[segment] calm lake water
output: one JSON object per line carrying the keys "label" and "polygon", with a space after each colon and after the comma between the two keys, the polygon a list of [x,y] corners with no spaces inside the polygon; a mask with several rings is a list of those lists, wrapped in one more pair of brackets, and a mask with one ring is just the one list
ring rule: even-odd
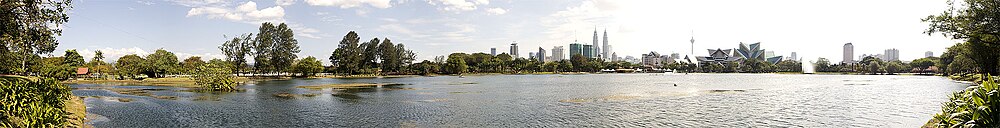
{"label": "calm lake water", "polygon": [[[493,76],[388,78],[382,79],[300,79],[263,82],[242,86],[246,92],[224,93],[207,93],[187,92],[182,88],[139,86],[71,85],[78,89],[72,92],[78,96],[92,96],[85,99],[90,123],[97,127],[919,127],[929,120],[951,93],[966,88],[968,84],[955,82],[942,77],[926,76],[805,75],[753,74],[598,74],[594,75],[515,75]],[[300,89],[295,86],[326,84],[334,83],[400,83],[409,85],[368,89],[334,90],[330,89],[318,90]],[[152,95],[179,97],[176,99],[159,99],[146,96],[124,95],[96,87],[153,89]],[[279,93],[306,94],[320,94],[314,97],[282,98],[272,96]],[[115,98],[132,98],[132,102],[121,102]]]}

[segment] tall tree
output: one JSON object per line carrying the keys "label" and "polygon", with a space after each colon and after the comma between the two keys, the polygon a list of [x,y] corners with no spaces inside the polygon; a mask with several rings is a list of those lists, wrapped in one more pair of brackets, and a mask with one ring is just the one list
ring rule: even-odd
{"label": "tall tree", "polygon": [[121,57],[116,61],[115,66],[117,72],[118,70],[119,79],[124,79],[127,75],[128,77],[129,78],[134,78],[146,68],[143,64],[145,60],[139,56],[134,54],[129,54],[131,55],[126,55]]}
{"label": "tall tree", "polygon": [[59,43],[56,37],[61,35],[61,25],[68,22],[69,17],[67,13],[71,8],[72,0],[5,0],[0,2],[0,61],[0,73],[7,72],[18,72],[23,73],[27,70],[29,61],[33,55],[49,53],[53,52]]}
{"label": "tall tree", "polygon": [[395,45],[390,40],[386,38],[378,47],[378,55],[381,62],[380,66],[383,72],[398,72],[400,67],[401,67],[401,55],[399,51],[401,49],[397,49]]}
{"label": "tall tree", "polygon": [[246,56],[251,54],[255,44],[253,38],[254,38],[252,33],[248,33],[235,37],[231,40],[224,42],[219,48],[223,53],[226,57],[226,59],[231,65],[236,67],[232,69],[234,73],[238,74],[242,72],[247,63]]}
{"label": "tall tree", "polygon": [[362,68],[370,69],[371,68],[375,68],[379,67],[377,62],[379,58],[378,59],[379,51],[378,46],[380,42],[379,38],[375,38],[371,40],[360,44],[359,49],[360,47],[361,53],[361,59],[362,57],[361,64]]}
{"label": "tall tree", "polygon": [[74,49],[71,49],[66,51],[64,57],[64,61],[65,62],[61,63],[71,67],[76,67],[83,66],[85,63],[85,61],[83,57]]}
{"label": "tall tree", "polygon": [[180,66],[184,67],[182,72],[186,73],[189,75],[193,73],[197,68],[207,63],[200,58],[202,57],[196,56],[192,56],[182,61]]}
{"label": "tall tree", "polygon": [[103,60],[105,57],[103,56],[103,52],[100,50],[96,50],[95,53],[95,55],[92,60],[93,61],[103,62]]}
{"label": "tall tree", "polygon": [[175,73],[177,70],[179,62],[176,56],[171,52],[167,51],[163,49],[158,49],[152,54],[147,55],[146,57],[145,65],[149,68],[144,72],[150,77],[155,77],[159,78],[163,77],[167,74]]}
{"label": "tall tree", "polygon": [[976,63],[984,73],[996,75],[1000,73],[1000,19],[1000,5],[1000,1],[994,0],[964,0],[965,4],[956,4],[955,1],[948,1],[949,9],[938,15],[931,15],[921,20],[930,23],[929,28],[924,32],[927,34],[940,33],[945,36],[955,39],[964,40],[969,43],[969,50],[972,54],[963,54]]}
{"label": "tall tree", "polygon": [[258,73],[270,73],[273,69],[270,61],[272,54],[274,54],[272,49],[275,45],[276,40],[274,37],[278,34],[274,32],[275,27],[272,23],[268,22],[264,22],[259,28],[259,32],[255,38],[254,53],[254,69]]}
{"label": "tall tree", "polygon": [[343,38],[339,43],[337,47],[329,58],[332,64],[338,68],[335,69],[341,70],[338,72],[350,74],[356,73],[359,67],[361,61],[361,57],[358,48],[358,43],[360,39],[354,31],[350,31]]}
{"label": "tall tree", "polygon": [[275,31],[275,42],[271,54],[269,61],[271,62],[270,66],[272,66],[274,72],[288,71],[286,70],[291,67],[295,60],[298,58],[296,54],[300,52],[297,39],[294,38],[294,32],[284,22],[278,25]]}

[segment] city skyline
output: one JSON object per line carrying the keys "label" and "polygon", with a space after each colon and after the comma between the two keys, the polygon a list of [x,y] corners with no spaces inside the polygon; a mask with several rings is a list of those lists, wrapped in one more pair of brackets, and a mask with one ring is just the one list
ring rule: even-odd
{"label": "city skyline", "polygon": [[[286,1],[263,0],[211,1],[185,0],[139,0],[135,1],[76,1],[67,23],[57,51],[77,48],[84,57],[93,57],[93,50],[102,50],[112,60],[125,54],[147,54],[160,48],[176,52],[179,57],[200,56],[207,58],[219,58],[223,55],[215,48],[230,37],[255,31],[260,22],[284,22],[290,24],[303,47],[301,57],[312,56],[325,59],[336,47],[335,43],[348,31],[357,31],[361,39],[388,38],[413,48],[419,60],[430,60],[434,57],[456,52],[474,53],[479,52],[489,53],[488,48],[503,48],[512,41],[518,41],[522,46],[537,47],[567,46],[567,42],[592,34],[589,30],[599,29],[614,35],[614,52],[619,56],[638,56],[647,51],[690,54],[686,51],[714,48],[731,48],[732,44],[740,42],[762,42],[770,45],[769,49],[781,56],[794,51],[806,61],[821,57],[840,63],[840,50],[831,48],[850,42],[856,44],[858,53],[875,53],[888,48],[901,49],[900,60],[920,59],[925,51],[942,53],[944,48],[958,42],[935,34],[929,35],[921,33],[927,26],[919,19],[945,10],[944,1],[866,1],[856,0],[822,2],[778,1],[726,1],[733,4],[720,5],[705,1],[618,1],[602,0],[534,1],[530,2],[477,0],[473,1],[413,1],[379,0],[351,2],[337,2],[326,0]],[[698,31],[698,44],[690,48],[691,30]],[[650,11],[661,12],[672,17],[651,17],[643,15]],[[900,2],[907,2],[908,6],[887,10],[883,8]],[[598,44],[595,49],[608,49]],[[797,6],[782,6],[792,2]],[[802,16],[789,19],[787,15]],[[797,47],[805,44],[811,47]]]}

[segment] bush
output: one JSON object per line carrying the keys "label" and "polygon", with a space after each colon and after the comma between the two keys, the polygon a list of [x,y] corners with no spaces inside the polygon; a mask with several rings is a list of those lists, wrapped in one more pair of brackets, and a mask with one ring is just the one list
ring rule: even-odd
{"label": "bush", "polygon": [[35,81],[24,78],[0,76],[0,95],[4,95],[0,102],[2,106],[0,110],[0,127],[61,127],[67,124],[64,116],[67,113],[64,108],[65,105],[63,101],[68,99],[71,95],[69,87],[60,83],[58,80],[51,78],[41,78]]}
{"label": "bush", "polygon": [[236,91],[237,82],[235,80],[235,76],[232,75],[232,70],[224,63],[217,63],[213,62],[198,67],[195,71],[192,77],[196,84],[202,86],[202,88],[213,91]]}
{"label": "bush", "polygon": [[948,99],[952,100],[943,104],[942,113],[937,114],[933,117],[939,121],[935,127],[978,127],[993,128],[1000,127],[1000,114],[996,113],[1000,111],[1000,87],[993,77],[987,77],[987,80],[978,86],[972,86],[960,92],[955,93]]}

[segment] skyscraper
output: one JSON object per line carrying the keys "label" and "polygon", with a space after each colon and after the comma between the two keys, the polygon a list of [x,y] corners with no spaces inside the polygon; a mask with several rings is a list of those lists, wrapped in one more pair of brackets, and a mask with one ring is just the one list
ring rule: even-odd
{"label": "skyscraper", "polygon": [[590,58],[597,58],[601,55],[596,55],[601,53],[600,50],[599,46],[600,46],[598,42],[598,33],[596,27],[595,28],[593,38],[593,44],[591,46],[591,56],[587,56]]}
{"label": "skyscraper", "polygon": [[516,42],[514,43],[512,43],[510,47],[510,54],[513,58],[517,58],[519,57],[518,54],[518,47]]}
{"label": "skyscraper", "polygon": [[558,61],[563,60],[565,55],[564,56],[564,51],[563,46],[554,46],[553,49],[551,49],[552,58],[550,58],[554,61]]}
{"label": "skyscraper", "polygon": [[794,60],[798,61],[800,59],[797,57],[797,53],[795,52],[791,52],[790,56],[788,60]]}
{"label": "skyscraper", "polygon": [[583,45],[582,47],[583,51],[582,55],[585,57],[590,58],[594,58],[596,56],[594,52],[594,46],[592,45]]}
{"label": "skyscraper", "polygon": [[853,57],[854,57],[854,48],[852,43],[846,43],[843,47],[843,59],[842,63],[848,63],[846,64],[854,63]]}
{"label": "skyscraper", "polygon": [[546,51],[541,47],[539,47],[538,50],[537,55],[535,55],[537,60],[540,62],[545,62]]}
{"label": "skyscraper", "polygon": [[893,49],[886,49],[884,55],[885,61],[898,61],[899,59],[899,53],[898,49],[891,48]]}
{"label": "skyscraper", "polygon": [[608,34],[606,29],[604,30],[603,41],[603,48],[602,46],[603,51],[601,51],[602,57],[607,60],[611,60],[614,58],[610,55],[612,54],[611,47],[608,43]]}
{"label": "skyscraper", "polygon": [[583,55],[583,50],[584,52],[583,45],[578,43],[577,43],[573,43],[569,45],[570,49],[570,51],[569,58],[566,59],[573,58],[571,57],[578,54]]}
{"label": "skyscraper", "polygon": [[925,52],[925,57],[933,57],[934,55],[932,51],[929,51]]}
{"label": "skyscraper", "polygon": [[491,52],[492,57],[493,56],[494,56],[498,55],[496,53],[496,48],[490,48]]}

